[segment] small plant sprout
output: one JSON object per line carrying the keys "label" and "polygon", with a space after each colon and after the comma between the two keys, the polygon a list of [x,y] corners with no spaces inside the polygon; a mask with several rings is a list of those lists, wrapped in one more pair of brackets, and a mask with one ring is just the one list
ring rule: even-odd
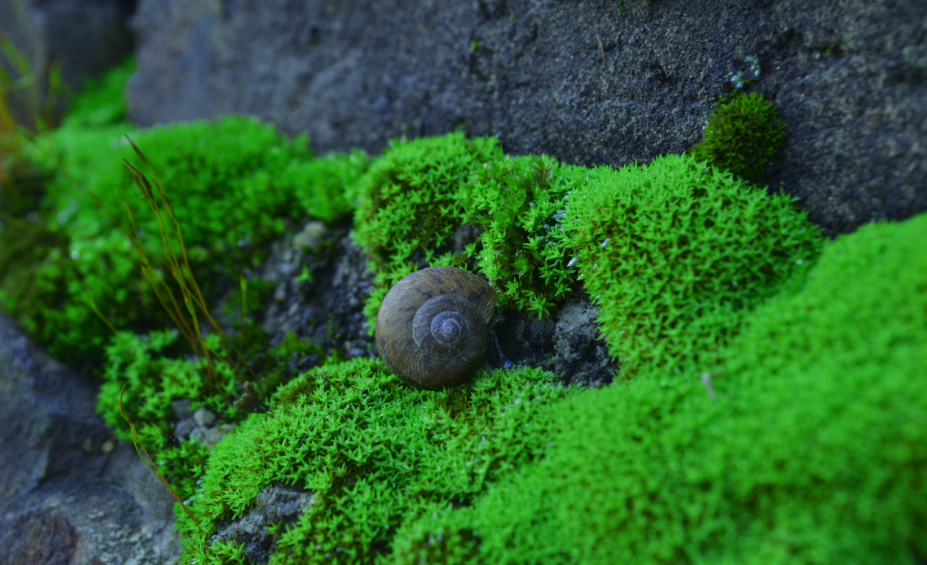
{"label": "small plant sprout", "polygon": [[309,270],[307,265],[303,265],[302,270],[300,274],[296,279],[297,283],[310,283],[314,282],[314,278],[311,272]]}
{"label": "small plant sprout", "polygon": [[761,73],[761,67],[758,57],[752,55],[746,57],[745,60],[750,66],[750,72],[753,75],[748,78],[748,72],[744,71],[740,71],[732,76],[731,81],[734,85],[736,89],[740,90],[754,80],[760,77]]}
{"label": "small plant sprout", "polygon": [[743,88],[746,83],[745,74],[742,70],[732,76],[731,81],[734,84],[735,88],[739,90]]}

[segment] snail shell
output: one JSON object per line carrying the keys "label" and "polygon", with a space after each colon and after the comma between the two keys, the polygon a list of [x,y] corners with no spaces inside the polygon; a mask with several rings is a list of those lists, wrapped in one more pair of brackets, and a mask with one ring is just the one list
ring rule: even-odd
{"label": "snail shell", "polygon": [[418,389],[435,390],[457,386],[474,376],[481,366],[490,342],[490,321],[496,306],[496,295],[492,287],[474,274],[452,267],[434,267],[418,271],[407,276],[390,289],[381,306],[377,316],[375,338],[381,359],[405,383]]}

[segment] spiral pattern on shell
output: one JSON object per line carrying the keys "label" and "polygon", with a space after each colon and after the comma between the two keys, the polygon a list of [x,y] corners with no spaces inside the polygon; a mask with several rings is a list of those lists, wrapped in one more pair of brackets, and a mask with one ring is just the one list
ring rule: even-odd
{"label": "spiral pattern on shell", "polygon": [[384,299],[377,316],[375,338],[381,360],[404,382],[418,389],[435,390],[457,386],[474,376],[483,363],[490,339],[489,323],[496,306],[496,295],[491,286],[475,275],[452,267],[434,267],[415,272],[404,278],[392,288]]}

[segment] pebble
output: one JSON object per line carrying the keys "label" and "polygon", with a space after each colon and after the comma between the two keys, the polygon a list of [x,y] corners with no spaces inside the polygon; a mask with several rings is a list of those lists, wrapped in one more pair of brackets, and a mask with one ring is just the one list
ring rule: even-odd
{"label": "pebble", "polygon": [[210,448],[221,441],[227,433],[233,430],[235,426],[232,424],[223,424],[210,429],[206,431],[204,441],[205,445]]}
{"label": "pebble", "polygon": [[202,427],[207,427],[213,423],[216,418],[215,414],[210,411],[204,407],[200,407],[194,414],[193,417],[197,424]]}

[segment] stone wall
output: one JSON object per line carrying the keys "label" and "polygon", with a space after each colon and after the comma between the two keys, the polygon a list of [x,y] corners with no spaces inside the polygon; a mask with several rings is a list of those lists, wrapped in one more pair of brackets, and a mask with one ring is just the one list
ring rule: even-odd
{"label": "stone wall", "polygon": [[214,117],[232,112],[256,115],[292,133],[309,132],[314,149],[343,151],[356,147],[379,153],[391,137],[437,135],[460,128],[472,135],[498,135],[508,153],[547,153],[569,163],[618,166],[686,150],[697,142],[715,101],[733,89],[731,76],[752,69],[747,57],[758,57],[762,75],[745,89],[763,94],[775,104],[790,133],[783,155],[766,178],[771,188],[799,197],[813,219],[830,235],[851,231],[870,220],[903,219],[927,208],[927,4],[909,1],[833,0],[811,3],[787,0],[618,0],[614,1],[482,0],[467,2],[348,0],[342,2],[267,0],[259,3],[236,0],[141,0],[137,17],[139,71],[128,89],[132,118],[142,125]]}

